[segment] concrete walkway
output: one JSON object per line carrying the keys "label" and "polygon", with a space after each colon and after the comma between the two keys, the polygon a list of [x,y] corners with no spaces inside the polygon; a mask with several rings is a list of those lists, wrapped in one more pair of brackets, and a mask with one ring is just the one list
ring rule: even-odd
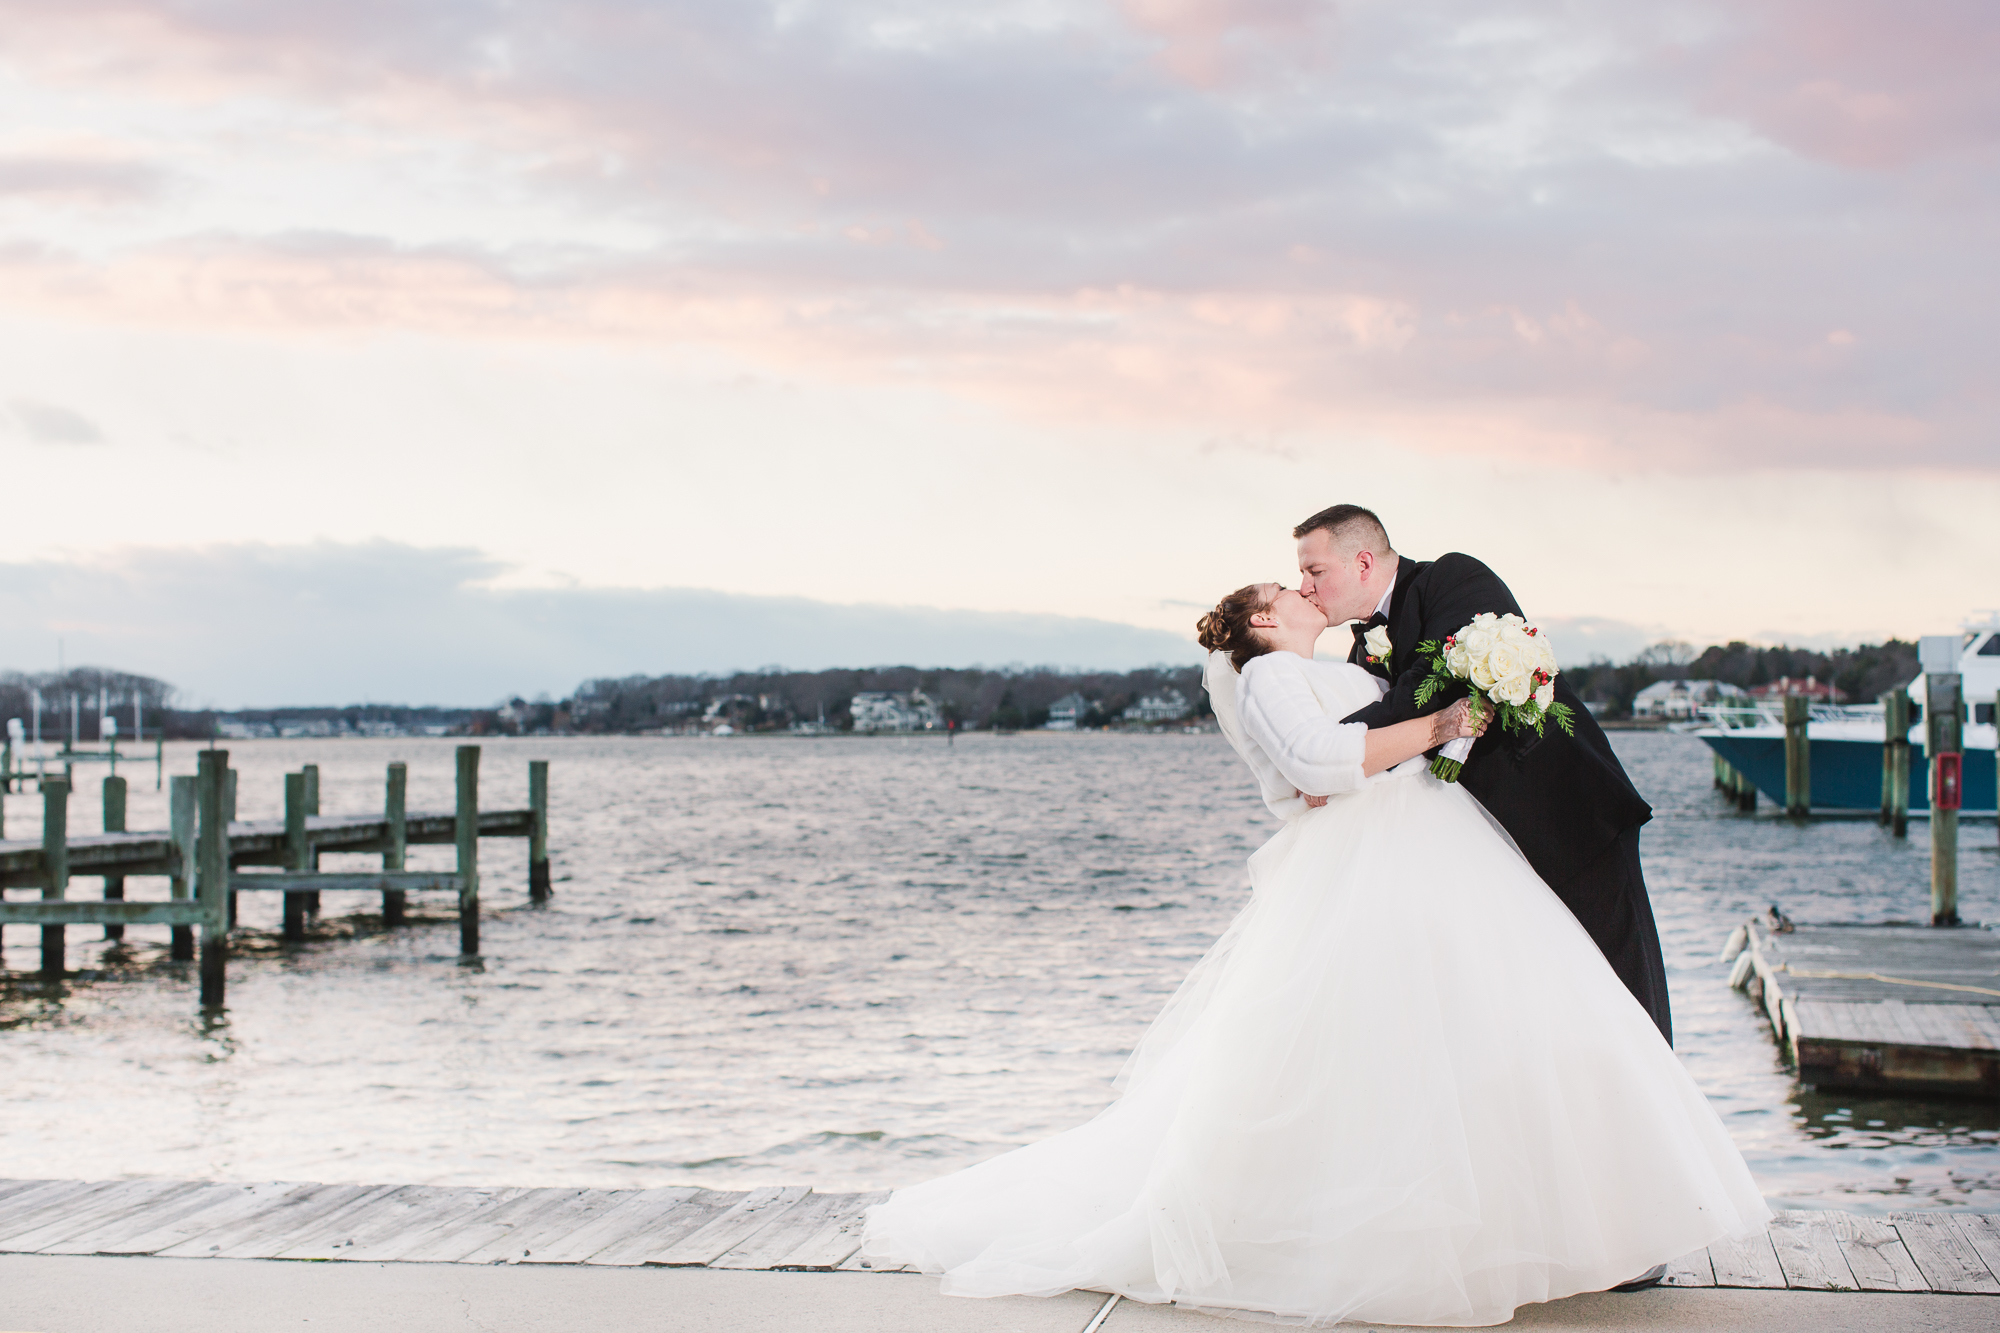
{"label": "concrete walkway", "polygon": [[[796,1330],[800,1333],[1082,1333],[1103,1299],[1079,1292],[1052,1299],[963,1300],[941,1296],[934,1278],[908,1274],[730,1271],[709,1269],[208,1260],[25,1254],[0,1256],[0,1329],[7,1333],[264,1333],[293,1327],[319,1333],[411,1333],[461,1329],[484,1333],[712,1333],[741,1330]],[[1634,1295],[1594,1294],[1521,1310],[1513,1327],[1590,1330],[1594,1333],[1891,1333],[1990,1333],[1997,1309],[1991,1298],[1921,1294],[1849,1294],[1711,1289],[1660,1289]],[[1101,1333],[1226,1333],[1258,1325],[1121,1301],[1106,1318]]]}

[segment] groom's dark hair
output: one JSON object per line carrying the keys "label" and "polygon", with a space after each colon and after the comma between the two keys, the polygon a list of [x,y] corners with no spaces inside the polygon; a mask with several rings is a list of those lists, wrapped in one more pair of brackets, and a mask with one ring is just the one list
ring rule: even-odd
{"label": "groom's dark hair", "polygon": [[1358,505],[1340,504],[1319,511],[1295,527],[1292,534],[1295,539],[1301,539],[1315,531],[1326,531],[1331,539],[1343,548],[1351,543],[1358,549],[1363,546],[1381,555],[1392,551],[1386,529],[1374,512]]}

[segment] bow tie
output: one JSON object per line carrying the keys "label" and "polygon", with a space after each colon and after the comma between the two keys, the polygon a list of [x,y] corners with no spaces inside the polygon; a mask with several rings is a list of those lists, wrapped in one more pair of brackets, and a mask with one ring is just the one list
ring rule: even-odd
{"label": "bow tie", "polygon": [[1364,637],[1369,630],[1378,626],[1385,626],[1388,622],[1388,617],[1378,612],[1365,621],[1357,621],[1351,626],[1356,646],[1362,649],[1364,657],[1366,656]]}

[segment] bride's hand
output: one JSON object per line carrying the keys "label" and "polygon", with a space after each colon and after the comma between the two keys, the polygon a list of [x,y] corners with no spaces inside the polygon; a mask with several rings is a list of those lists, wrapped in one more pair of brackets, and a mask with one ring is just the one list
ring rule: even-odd
{"label": "bride's hand", "polygon": [[1477,737],[1485,732],[1493,716],[1492,708],[1482,709],[1475,723],[1471,718],[1470,699],[1461,699],[1433,716],[1432,747],[1463,737]]}
{"label": "bride's hand", "polygon": [[1310,808],[1316,809],[1325,806],[1330,800],[1330,796],[1300,793],[1306,805]]}

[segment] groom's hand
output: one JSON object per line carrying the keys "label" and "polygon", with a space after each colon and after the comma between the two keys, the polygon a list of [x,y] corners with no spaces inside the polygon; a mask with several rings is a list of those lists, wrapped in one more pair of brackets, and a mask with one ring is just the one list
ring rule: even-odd
{"label": "groom's hand", "polygon": [[1318,809],[1324,806],[1330,801],[1330,796],[1318,796],[1300,793],[1306,805],[1310,808]]}

